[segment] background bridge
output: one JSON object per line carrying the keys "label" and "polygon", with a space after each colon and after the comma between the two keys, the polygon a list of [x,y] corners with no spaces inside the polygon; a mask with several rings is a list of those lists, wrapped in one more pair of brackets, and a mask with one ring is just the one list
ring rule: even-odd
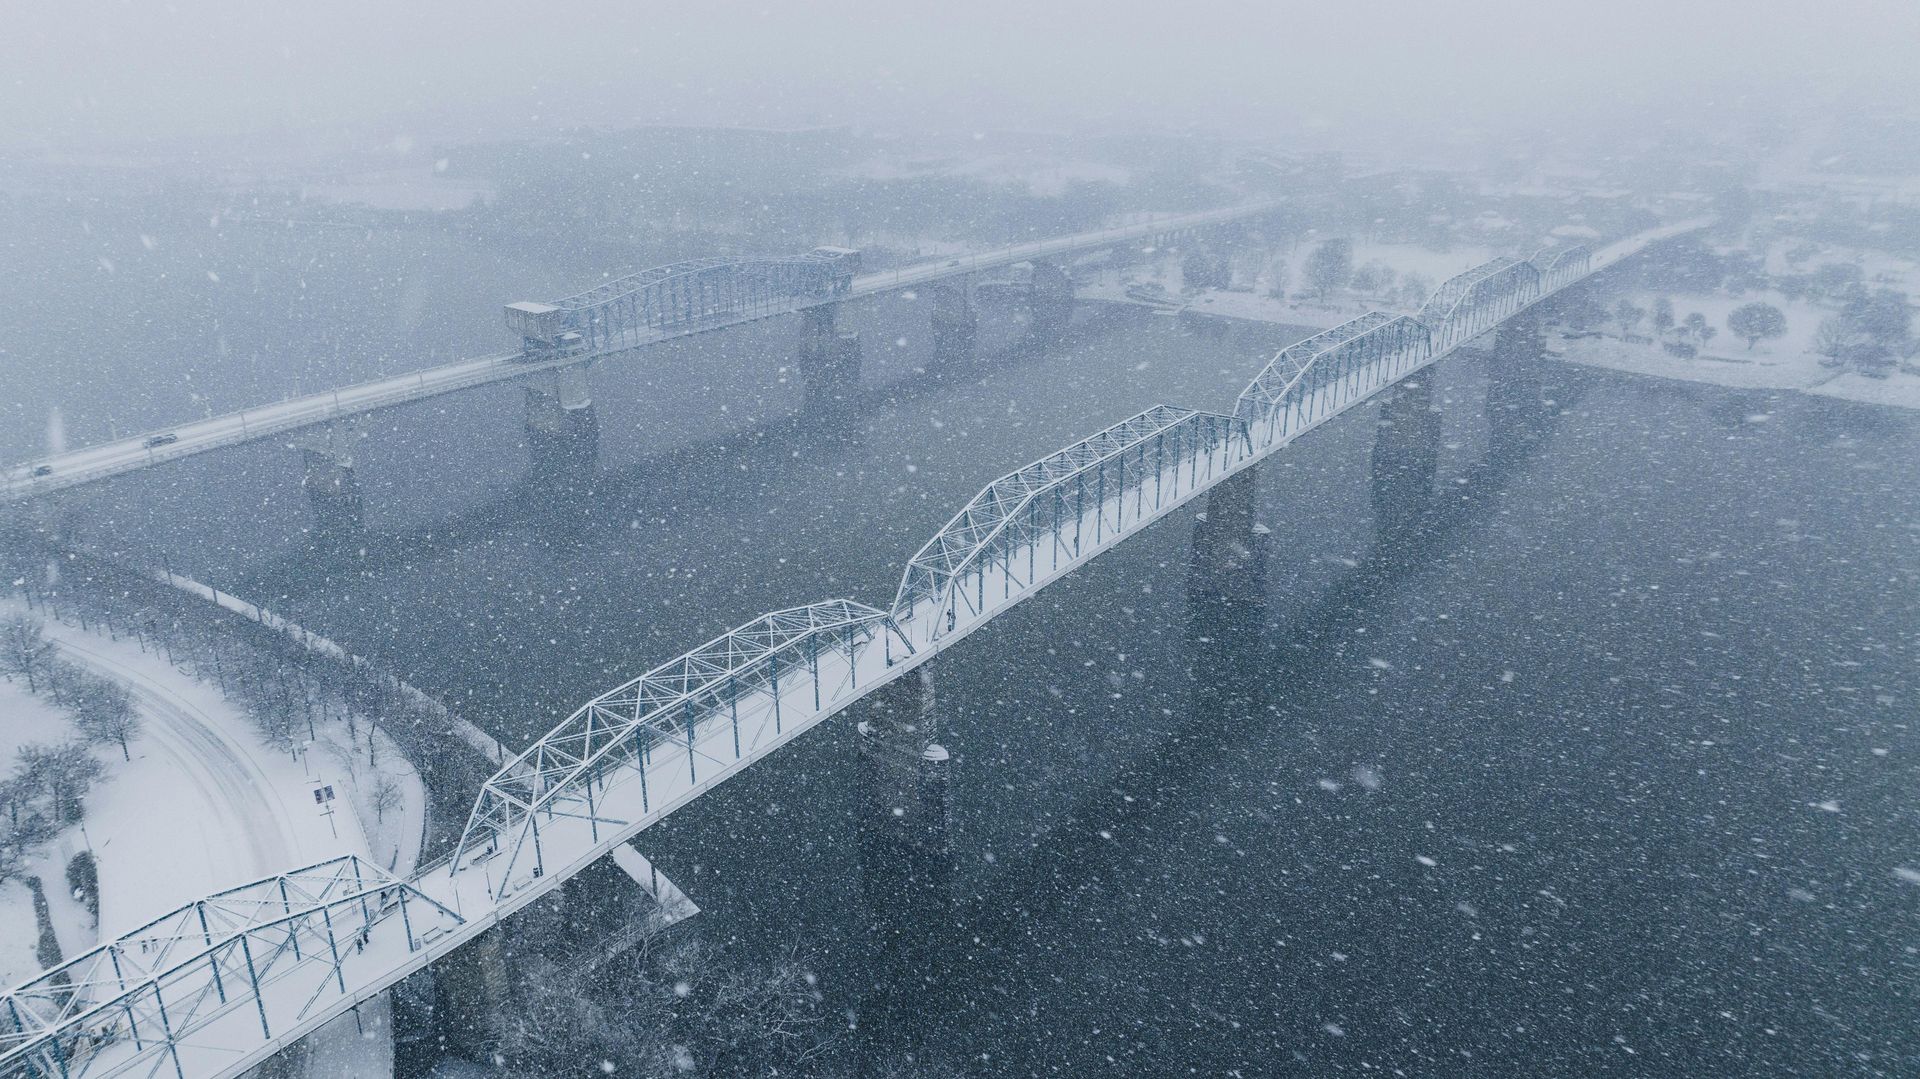
{"label": "background bridge", "polygon": [[587,702],[485,783],[453,854],[404,881],[381,879],[350,859],[242,886],[170,914],[11,990],[0,1009],[0,1076],[232,1076],[491,928],[664,816],[858,700],[908,673],[1038,590],[1332,419],[1606,266],[1704,222],[1691,222],[1635,236],[1597,251],[1573,248],[1544,264],[1500,259],[1446,282],[1418,318],[1372,313],[1281,350],[1259,371],[1228,413],[1158,405],[990,483],[911,558],[893,600],[883,608],[843,599],[766,614]]}
{"label": "background bridge", "polygon": [[[0,502],[33,498],[233,445],[353,420],[358,416],[488,384],[563,371],[689,334],[709,332],[777,315],[827,308],[825,323],[831,328],[831,307],[843,302],[1037,261],[1066,259],[1120,246],[1256,218],[1274,211],[1279,204],[1268,202],[1155,219],[1115,228],[1032,242],[839,280],[834,258],[817,253],[793,258],[710,258],[639,272],[551,304],[516,304],[509,308],[510,325],[537,348],[506,352],[302,396],[74,450],[9,467],[0,478]],[[559,341],[567,332],[579,335],[571,342]]]}

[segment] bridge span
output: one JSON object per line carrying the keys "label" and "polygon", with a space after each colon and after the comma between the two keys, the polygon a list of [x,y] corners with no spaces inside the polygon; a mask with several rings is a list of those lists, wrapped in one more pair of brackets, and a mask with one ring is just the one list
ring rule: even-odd
{"label": "bridge span", "polygon": [[1011,607],[1204,493],[1235,494],[1232,480],[1312,431],[1606,267],[1705,222],[1688,222],[1636,235],[1593,252],[1579,247],[1529,261],[1498,259],[1445,282],[1416,317],[1373,312],[1274,354],[1225,413],[1158,405],[989,483],[909,560],[895,595],[884,609],[845,598],[765,614],[590,700],[485,783],[453,854],[402,881],[350,856],[239,886],[185,906],[7,991],[0,1014],[0,1076],[233,1076],[493,927],[651,825],[858,700],[907,675]]}
{"label": "bridge span", "polygon": [[[845,302],[1000,270],[1022,263],[1048,264],[1118,247],[1254,219],[1274,211],[1280,204],[1265,202],[1189,214],[1170,215],[1108,229],[1012,245],[995,250],[945,258],[854,277],[833,289],[781,282],[768,269],[802,259],[715,258],[663,267],[620,278],[556,304],[510,304],[508,316],[519,329],[530,315],[579,313],[576,347],[522,348],[293,398],[81,448],[10,466],[0,478],[0,503],[33,498],[245,442],[321,428],[370,413],[492,383],[583,371],[585,366],[677,338],[791,313],[808,312],[810,336],[831,335],[834,309]],[[563,379],[557,393],[564,408],[579,405]],[[343,457],[324,437],[308,448]]]}

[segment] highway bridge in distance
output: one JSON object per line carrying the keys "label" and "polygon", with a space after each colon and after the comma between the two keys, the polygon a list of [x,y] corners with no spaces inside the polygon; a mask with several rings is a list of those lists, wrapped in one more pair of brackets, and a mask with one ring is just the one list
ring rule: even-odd
{"label": "highway bridge in distance", "polygon": [[[1030,242],[853,277],[840,287],[775,289],[740,287],[768,281],[767,267],[800,259],[716,258],[658,268],[608,282],[572,299],[584,311],[580,346],[547,352],[528,347],[309,394],[76,449],[8,467],[0,477],[0,503],[35,498],[240,443],[322,428],[369,413],[496,382],[585,371],[585,365],[642,350],[664,341],[794,312],[813,311],[830,329],[833,309],[844,302],[1000,270],[1022,263],[1048,263],[1256,219],[1277,210],[1279,203],[1265,202],[1188,214],[1170,215],[1113,228]],[[568,310],[559,304],[513,304],[507,314]],[[331,440],[320,438],[311,447],[328,447]]]}

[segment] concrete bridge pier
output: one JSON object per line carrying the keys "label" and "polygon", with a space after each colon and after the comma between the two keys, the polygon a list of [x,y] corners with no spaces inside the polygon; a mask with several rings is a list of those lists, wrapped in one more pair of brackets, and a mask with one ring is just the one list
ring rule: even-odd
{"label": "concrete bridge pier", "polygon": [[804,387],[806,408],[830,407],[850,401],[859,390],[862,358],[859,333],[841,333],[837,326],[838,303],[818,304],[803,310],[798,366]]}
{"label": "concrete bridge pier", "polygon": [[1441,417],[1434,404],[1432,371],[1422,372],[1388,391],[1379,412],[1370,461],[1370,492],[1379,539],[1387,543],[1401,538],[1411,532],[1433,507],[1441,434]]}
{"label": "concrete bridge pier", "polygon": [[318,543],[326,547],[357,543],[365,531],[365,505],[354,464],[354,447],[363,435],[359,422],[342,421],[311,428],[296,435],[294,442],[301,452],[303,467],[302,487],[307,497],[312,521],[312,533]]}
{"label": "concrete bridge pier", "polygon": [[1546,422],[1554,410],[1543,389],[1541,365],[1545,358],[1544,320],[1538,312],[1528,311],[1502,324],[1494,333],[1493,346],[1488,355],[1486,408],[1489,428],[1490,454],[1499,457],[1530,446],[1544,434]]}
{"label": "concrete bridge pier", "polygon": [[1267,617],[1267,590],[1270,535],[1255,519],[1257,496],[1256,469],[1245,469],[1208,492],[1205,512],[1196,516],[1187,572],[1186,650],[1196,715],[1223,719],[1248,713],[1259,696],[1259,685],[1267,669],[1252,658],[1264,654]]}
{"label": "concrete bridge pier", "polygon": [[506,1018],[513,1010],[509,936],[505,924],[497,924],[433,964],[432,1039],[440,1053],[450,1053],[476,1061],[488,1061],[498,1044]]}
{"label": "concrete bridge pier", "polygon": [[1243,469],[1207,492],[1205,508],[1195,524],[1193,572],[1206,578],[1208,592],[1226,596],[1242,591],[1257,591],[1265,578],[1267,530],[1255,521],[1258,490],[1256,468]]}
{"label": "concrete bridge pier", "polygon": [[532,474],[536,479],[567,482],[591,476],[598,469],[599,431],[584,364],[560,369],[526,389],[525,430]]}
{"label": "concrete bridge pier", "polygon": [[1028,288],[1028,299],[1030,318],[1030,334],[1043,342],[1056,341],[1064,334],[1070,322],[1074,298],[1073,281],[1067,269],[1055,263],[1044,261],[1034,261]]}
{"label": "concrete bridge pier", "polygon": [[978,319],[972,300],[972,281],[967,277],[963,277],[930,285],[931,312],[930,317],[934,364],[942,368],[971,361],[975,357]]}
{"label": "concrete bridge pier", "polygon": [[861,781],[865,804],[861,813],[860,848],[870,913],[886,946],[909,946],[933,929],[926,915],[948,912],[952,902],[953,872],[949,797],[951,758],[938,739],[938,718],[933,679],[923,666],[867,697],[859,724]]}

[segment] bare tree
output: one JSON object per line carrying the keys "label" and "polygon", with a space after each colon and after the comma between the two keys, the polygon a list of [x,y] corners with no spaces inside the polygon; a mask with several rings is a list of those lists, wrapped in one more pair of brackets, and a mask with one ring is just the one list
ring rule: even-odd
{"label": "bare tree", "polygon": [[1611,313],[1615,321],[1619,326],[1623,337],[1631,336],[1638,325],[1647,315],[1647,310],[1622,297],[1614,306]]}
{"label": "bare tree", "polygon": [[88,676],[77,689],[78,693],[72,705],[76,722],[84,734],[95,742],[116,741],[123,752],[123,759],[130,761],[129,740],[139,731],[139,717],[131,695],[121,684],[110,680]]}
{"label": "bare tree", "polygon": [[386,812],[397,810],[402,802],[402,793],[398,784],[390,776],[382,775],[375,782],[371,796],[372,804],[376,811],[376,819],[382,821]]}
{"label": "bare tree", "polygon": [[1303,271],[1308,282],[1324,302],[1333,290],[1345,286],[1353,275],[1352,243],[1345,239],[1332,239],[1321,244],[1308,256]]}
{"label": "bare tree", "polygon": [[1750,352],[1760,339],[1771,339],[1783,336],[1787,329],[1784,314],[1775,306],[1760,302],[1752,302],[1735,309],[1728,315],[1727,324],[1730,331],[1746,340]]}
{"label": "bare tree", "polygon": [[1671,299],[1664,297],[1658,297],[1653,304],[1652,324],[1657,335],[1664,335],[1675,327],[1675,313]]}
{"label": "bare tree", "polygon": [[104,769],[84,742],[71,741],[55,746],[36,744],[23,745],[17,752],[16,779],[24,784],[30,796],[40,801],[51,819],[62,824],[77,822],[84,814],[84,799]]}
{"label": "bare tree", "polygon": [[[18,875],[41,846],[50,841],[58,831],[44,798],[39,776],[33,775],[27,761],[22,759],[14,775],[0,780],[0,883]],[[23,758],[27,749],[40,747],[22,746],[21,751]]]}
{"label": "bare tree", "polygon": [[39,677],[52,661],[53,644],[46,640],[40,622],[29,617],[15,615],[0,622],[0,671],[10,678],[16,675],[26,678],[30,692],[39,693]]}

